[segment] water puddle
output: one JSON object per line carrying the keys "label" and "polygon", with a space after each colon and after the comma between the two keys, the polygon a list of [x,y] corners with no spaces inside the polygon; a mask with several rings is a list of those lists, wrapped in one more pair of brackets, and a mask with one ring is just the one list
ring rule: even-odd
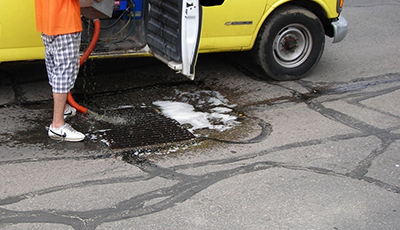
{"label": "water puddle", "polygon": [[178,84],[174,86],[157,86],[145,89],[130,90],[126,92],[89,95],[75,98],[77,102],[89,109],[88,115],[78,114],[66,121],[73,127],[86,135],[86,139],[79,143],[62,143],[51,140],[47,137],[46,127],[51,123],[51,102],[35,105],[25,105],[24,112],[31,113],[35,110],[36,115],[30,119],[33,125],[24,130],[17,131],[8,137],[8,144],[18,145],[37,144],[45,148],[55,149],[70,148],[83,151],[87,150],[92,151],[107,149],[126,152],[127,151],[134,155],[150,155],[156,153],[169,154],[193,146],[197,146],[204,140],[219,139],[224,136],[227,140],[235,139],[234,135],[230,136],[225,134],[243,125],[243,118],[235,109],[236,105],[230,104],[228,100],[218,92],[206,89],[202,85],[194,84]]}

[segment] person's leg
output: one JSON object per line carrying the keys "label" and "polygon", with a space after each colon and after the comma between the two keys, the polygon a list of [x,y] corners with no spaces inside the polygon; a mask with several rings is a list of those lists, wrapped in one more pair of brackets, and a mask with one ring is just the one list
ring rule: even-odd
{"label": "person's leg", "polygon": [[61,85],[56,81],[57,77],[58,71],[60,65],[59,60],[56,56],[59,45],[60,46],[56,36],[50,36],[42,34],[42,39],[45,46],[45,62],[48,75],[49,83],[52,87],[53,95],[53,114],[52,127],[57,128],[64,125],[64,117],[59,115],[61,110],[65,112],[67,94],[53,93],[58,90],[56,85]]}
{"label": "person's leg", "polygon": [[54,51],[54,55],[53,78],[52,87],[54,104],[53,119],[53,127],[55,128],[64,124],[64,112],[66,109],[67,98],[67,94],[73,87],[78,74],[79,68],[79,54],[80,38],[80,33],[75,33],[73,34],[69,34],[56,36],[54,43],[54,47],[57,47]]}
{"label": "person's leg", "polygon": [[53,93],[53,100],[54,102],[52,127],[55,128],[57,128],[63,126],[65,122],[64,119],[64,112],[66,108],[67,96],[67,94],[55,93]]}
{"label": "person's leg", "polygon": [[48,68],[49,76],[49,81],[52,87],[54,104],[53,109],[53,121],[49,128],[48,134],[50,138],[58,140],[73,141],[80,141],[84,139],[85,135],[79,132],[74,129],[64,121],[64,114],[66,107],[68,92],[73,88],[79,69],[79,55],[80,33],[73,34],[70,34],[54,36],[50,46],[49,45],[51,51],[53,66]]}

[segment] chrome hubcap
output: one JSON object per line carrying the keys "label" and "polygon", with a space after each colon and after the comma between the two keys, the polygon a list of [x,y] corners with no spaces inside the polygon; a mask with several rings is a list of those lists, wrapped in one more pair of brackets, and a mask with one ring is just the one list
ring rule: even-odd
{"label": "chrome hubcap", "polygon": [[312,39],[311,32],[307,28],[300,24],[290,24],[281,30],[277,35],[274,40],[273,47],[273,53],[275,61],[285,68],[294,68],[299,66],[305,62],[310,55],[312,48]]}

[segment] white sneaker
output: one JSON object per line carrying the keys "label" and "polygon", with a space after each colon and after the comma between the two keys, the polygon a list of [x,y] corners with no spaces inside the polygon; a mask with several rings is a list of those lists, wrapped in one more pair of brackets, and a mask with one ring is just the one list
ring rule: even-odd
{"label": "white sneaker", "polygon": [[84,140],[85,136],[83,133],[77,131],[68,124],[66,122],[64,125],[58,128],[53,129],[51,125],[50,124],[48,131],[48,135],[51,139],[58,140],[66,141],[77,142]]}
{"label": "white sneaker", "polygon": [[66,104],[66,108],[67,107],[65,111],[64,112],[64,119],[75,116],[76,115],[76,111],[78,111],[73,107],[68,104]]}

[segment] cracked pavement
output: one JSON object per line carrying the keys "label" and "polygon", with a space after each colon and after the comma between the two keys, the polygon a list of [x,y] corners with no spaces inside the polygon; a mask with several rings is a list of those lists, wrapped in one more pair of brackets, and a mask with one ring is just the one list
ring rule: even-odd
{"label": "cracked pavement", "polygon": [[[378,5],[371,1],[347,0],[344,13],[351,26],[348,37],[341,43],[327,45],[320,63],[309,77],[298,81],[280,82],[257,80],[257,73],[242,55],[218,54],[200,56],[197,71],[197,80],[191,83],[166,70],[164,66],[156,61],[146,59],[135,61],[132,73],[122,72],[112,81],[104,77],[94,85],[93,81],[77,83],[77,88],[83,85],[90,85],[96,98],[88,98],[89,104],[110,97],[98,93],[105,81],[112,90],[121,89],[114,100],[139,100],[130,89],[135,85],[139,94],[157,96],[157,90],[143,85],[150,78],[165,91],[183,87],[214,90],[223,94],[247,122],[233,131],[209,137],[192,146],[164,155],[153,155],[127,160],[124,151],[112,150],[98,142],[69,143],[49,141],[43,127],[49,122],[51,105],[41,63],[20,64],[0,67],[1,80],[0,95],[5,105],[0,108],[0,214],[0,229],[83,229],[87,230],[116,229],[397,229],[400,224],[400,124],[400,70],[397,44],[399,35],[397,14],[400,8],[399,1],[383,1]],[[74,120],[77,124],[86,124],[88,118],[79,114]],[[92,69],[83,79],[90,79],[102,74]],[[97,68],[113,60],[98,61]],[[33,72],[34,76],[26,80],[23,76]],[[135,82],[126,80],[139,75]]]}

